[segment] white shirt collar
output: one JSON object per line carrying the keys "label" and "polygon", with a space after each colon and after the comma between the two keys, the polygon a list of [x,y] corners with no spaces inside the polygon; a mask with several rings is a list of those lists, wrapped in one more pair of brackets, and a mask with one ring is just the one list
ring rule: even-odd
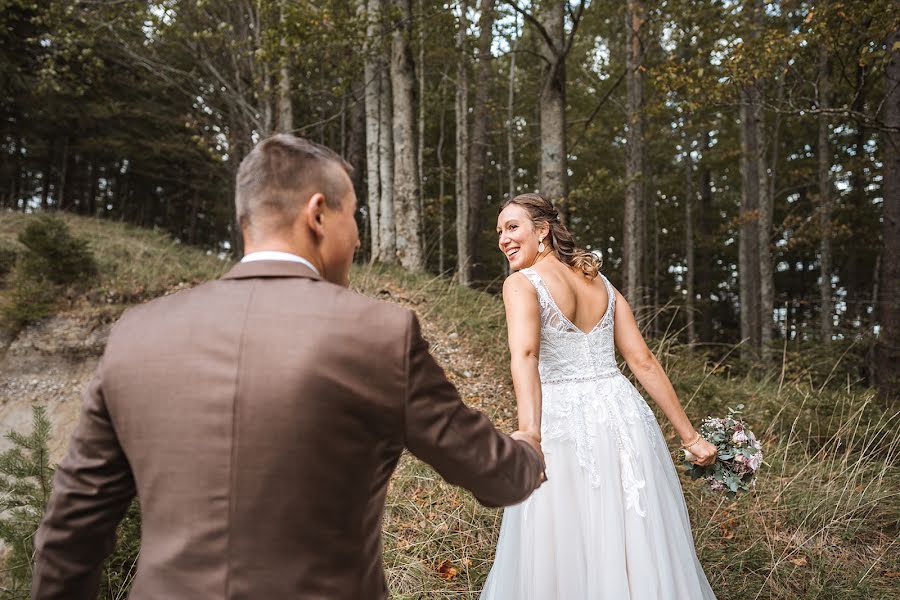
{"label": "white shirt collar", "polygon": [[291,253],[276,251],[258,251],[245,255],[240,262],[243,263],[266,260],[286,261],[300,263],[311,269],[316,275],[320,275],[318,270],[309,260]]}

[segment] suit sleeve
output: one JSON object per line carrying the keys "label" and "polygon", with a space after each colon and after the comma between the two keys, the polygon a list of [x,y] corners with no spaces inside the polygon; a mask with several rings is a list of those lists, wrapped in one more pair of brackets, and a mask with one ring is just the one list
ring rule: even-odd
{"label": "suit sleeve", "polygon": [[469,489],[483,505],[493,507],[515,504],[527,498],[539,485],[544,466],[537,452],[525,442],[515,440],[497,431],[485,415],[466,406],[429,351],[427,342],[422,338],[419,323],[412,313],[407,339],[408,385],[405,412],[405,444],[413,454],[433,467],[447,482]]}
{"label": "suit sleeve", "polygon": [[114,549],[116,528],[135,494],[135,485],[129,465],[113,428],[103,395],[101,365],[85,392],[81,414],[67,454],[54,475],[53,488],[47,510],[36,536],[35,559],[31,597],[36,600],[64,599],[75,600],[96,598],[103,561]]}

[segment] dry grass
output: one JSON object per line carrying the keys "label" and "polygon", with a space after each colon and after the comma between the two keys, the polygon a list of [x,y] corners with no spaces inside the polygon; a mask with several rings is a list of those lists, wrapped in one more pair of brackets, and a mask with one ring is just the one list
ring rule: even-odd
{"label": "dry grass", "polygon": [[[734,366],[736,351],[720,364],[677,344],[670,337],[652,344],[694,422],[707,414],[722,415],[728,405],[746,404],[746,418],[763,440],[767,460],[754,493],[732,502],[702,492],[700,483],[682,479],[700,559],[719,599],[900,599],[900,475],[897,468],[900,439],[897,407],[879,403],[871,390],[836,377],[827,385],[815,383],[810,369],[827,374],[840,368],[840,354],[830,359],[832,364],[797,364],[786,351],[783,364],[770,370]],[[391,484],[384,524],[384,561],[390,587],[397,599],[477,598],[492,561],[501,512],[480,507],[467,492],[446,485],[430,468],[408,455],[403,457]],[[502,303],[497,297],[466,289],[440,278],[410,274],[395,268],[354,268],[354,287],[363,293],[406,304],[418,312],[434,350],[468,403],[483,409],[507,431],[512,427],[513,400],[509,384]],[[89,239],[100,264],[100,287],[85,300],[85,308],[125,305],[220,275],[230,265],[173,241],[163,234],[96,220],[65,217],[75,234]],[[0,242],[13,240],[27,216],[0,213]]]}
{"label": "dry grass", "polygon": [[[56,214],[68,224],[73,236],[87,240],[97,262],[99,276],[97,284],[83,299],[90,305],[129,305],[155,297],[182,286],[189,286],[221,276],[231,264],[194,248],[177,242],[164,232],[141,228],[117,222],[76,216],[65,213]],[[18,234],[33,215],[0,211],[0,244],[21,248],[16,239]]]}
{"label": "dry grass", "polygon": [[[822,370],[822,365],[800,366],[788,363],[772,369],[730,369],[729,359],[719,364],[666,338],[652,345],[695,422],[707,414],[724,415],[727,406],[746,404],[746,417],[763,441],[767,459],[753,494],[731,501],[706,493],[701,483],[682,478],[700,560],[719,599],[900,599],[900,474],[898,468],[900,412],[879,402],[871,389],[849,385],[814,386],[808,369]],[[427,466],[406,455],[393,479],[385,519],[385,565],[390,586],[397,598],[477,598],[491,564],[501,513],[478,506],[469,494],[446,484]],[[462,289],[444,280],[382,268],[360,268],[355,273],[360,291],[408,303],[425,319],[438,321],[440,332],[455,332],[470,351],[469,357],[493,366],[480,374],[508,386],[502,304],[497,297]],[[474,402],[507,426],[513,400],[509,392],[494,402]],[[465,398],[471,380],[456,380]],[[664,426],[674,450],[674,434]],[[839,353],[831,369],[838,367]]]}

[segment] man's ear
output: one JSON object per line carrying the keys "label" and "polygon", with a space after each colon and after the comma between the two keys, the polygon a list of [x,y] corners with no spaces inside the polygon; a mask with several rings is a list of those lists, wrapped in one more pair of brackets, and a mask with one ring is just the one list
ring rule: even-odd
{"label": "man's ear", "polygon": [[307,226],[315,233],[317,237],[322,237],[324,233],[324,215],[326,207],[325,203],[326,201],[325,196],[321,193],[317,193],[308,198],[306,210],[306,218]]}

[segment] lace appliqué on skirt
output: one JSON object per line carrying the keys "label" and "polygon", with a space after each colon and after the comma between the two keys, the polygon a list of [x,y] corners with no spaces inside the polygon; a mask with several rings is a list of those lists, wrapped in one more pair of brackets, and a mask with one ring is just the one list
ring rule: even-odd
{"label": "lace appliqu\u00e9 on skirt", "polygon": [[645,516],[645,511],[640,501],[640,491],[646,484],[639,460],[640,448],[635,442],[633,433],[637,429],[644,429],[640,438],[648,440],[650,448],[657,448],[658,426],[655,416],[641,396],[623,374],[619,373],[613,376],[594,381],[578,381],[545,385],[543,389],[542,426],[542,438],[549,440],[568,440],[572,442],[578,463],[585,471],[590,485],[595,488],[609,482],[602,478],[599,461],[608,461],[614,457],[600,455],[597,449],[598,436],[609,436],[615,441],[624,495],[627,509],[632,509],[640,516]]}

